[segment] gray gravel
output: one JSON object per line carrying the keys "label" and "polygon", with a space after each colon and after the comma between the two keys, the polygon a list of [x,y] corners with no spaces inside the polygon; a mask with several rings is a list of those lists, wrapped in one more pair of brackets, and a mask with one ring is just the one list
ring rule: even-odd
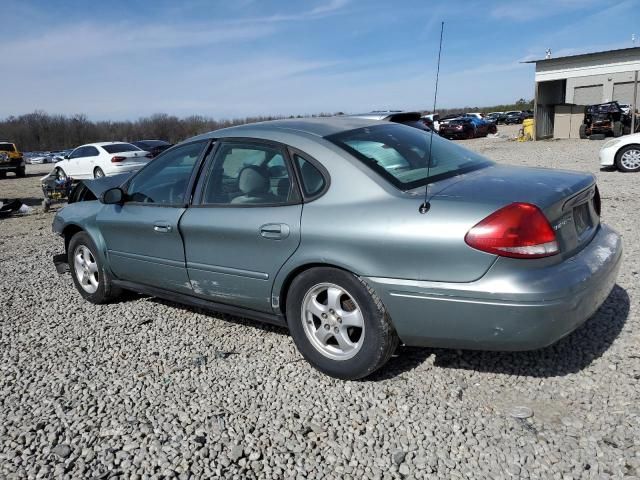
{"label": "gray gravel", "polygon": [[[0,454],[0,478],[299,478],[529,478],[534,479],[640,478],[640,361],[638,285],[640,278],[640,212],[637,196],[640,175],[598,171],[597,151],[602,142],[569,140],[518,144],[499,137],[463,142],[499,162],[583,170],[597,173],[603,200],[603,219],[624,234],[625,258],[617,286],[599,312],[578,331],[550,348],[528,353],[492,353],[405,348],[371,379],[359,382],[336,381],[313,370],[302,360],[286,331],[240,319],[193,310],[150,298],[132,297],[115,305],[95,306],[81,300],[68,276],[57,276],[50,257],[61,250],[61,241],[50,232],[52,214],[40,212],[0,221]],[[25,196],[34,204],[41,195],[36,174],[25,179],[0,179],[0,197]],[[534,414],[526,419],[512,416],[515,407],[528,407]]]}

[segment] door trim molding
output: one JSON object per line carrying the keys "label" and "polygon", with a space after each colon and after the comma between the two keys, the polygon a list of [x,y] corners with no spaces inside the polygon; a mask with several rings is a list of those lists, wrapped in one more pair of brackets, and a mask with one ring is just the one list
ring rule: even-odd
{"label": "door trim molding", "polygon": [[144,255],[118,251],[114,250],[108,250],[108,254],[111,256],[116,256],[136,260],[170,266],[174,267],[185,268],[185,264],[184,262],[156,257],[148,256]]}
{"label": "door trim molding", "polygon": [[187,269],[191,269],[203,271],[249,278],[261,280],[268,280],[269,276],[267,273],[233,268],[221,266],[205,264],[194,262],[186,262]]}

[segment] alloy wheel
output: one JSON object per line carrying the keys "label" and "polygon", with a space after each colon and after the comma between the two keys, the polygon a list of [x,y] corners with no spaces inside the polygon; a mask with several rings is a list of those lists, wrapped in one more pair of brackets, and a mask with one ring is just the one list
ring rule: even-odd
{"label": "alloy wheel", "polygon": [[74,266],[75,274],[79,284],[87,293],[92,294],[96,292],[99,286],[98,265],[90,249],[84,245],[79,245],[74,252]]}
{"label": "alloy wheel", "polygon": [[364,318],[361,310],[351,294],[341,287],[331,283],[322,283],[314,286],[307,292],[302,303],[302,316],[303,326],[306,336],[317,351],[326,357],[335,360],[347,360],[354,357],[362,347],[364,341],[365,331]]}
{"label": "alloy wheel", "polygon": [[631,149],[624,152],[620,159],[621,164],[628,170],[635,170],[640,168],[640,149]]}

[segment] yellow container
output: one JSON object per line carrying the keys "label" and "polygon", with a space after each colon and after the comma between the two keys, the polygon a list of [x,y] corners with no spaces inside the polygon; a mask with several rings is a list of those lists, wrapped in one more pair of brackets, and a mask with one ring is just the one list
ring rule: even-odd
{"label": "yellow container", "polygon": [[526,139],[531,140],[534,138],[534,134],[535,124],[534,119],[524,119],[522,124],[523,126],[523,135]]}

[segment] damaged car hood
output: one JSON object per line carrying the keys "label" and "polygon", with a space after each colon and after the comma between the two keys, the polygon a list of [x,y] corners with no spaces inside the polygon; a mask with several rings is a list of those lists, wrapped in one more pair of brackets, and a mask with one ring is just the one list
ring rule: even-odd
{"label": "damaged car hood", "polygon": [[73,203],[83,201],[96,200],[108,189],[121,186],[131,177],[133,173],[124,173],[118,175],[101,177],[101,178],[89,180],[81,180],[74,188],[69,197],[68,203]]}

